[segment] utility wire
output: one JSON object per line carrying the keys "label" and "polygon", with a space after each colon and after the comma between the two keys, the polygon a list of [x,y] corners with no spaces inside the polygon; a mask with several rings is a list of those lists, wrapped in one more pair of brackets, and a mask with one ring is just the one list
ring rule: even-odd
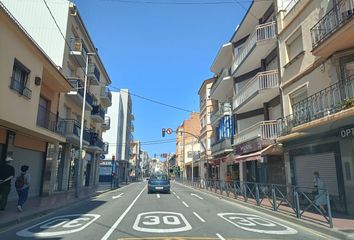
{"label": "utility wire", "polygon": [[[180,1],[148,1],[144,0],[140,1],[134,0],[100,0],[102,1],[106,1],[122,3],[137,4],[142,4],[161,5],[219,5],[230,4],[234,4],[234,1],[198,1],[194,2]],[[238,2],[253,2],[253,0],[238,0]],[[274,1],[272,0],[257,0],[260,1]]]}
{"label": "utility wire", "polygon": [[[188,112],[190,113],[193,112],[193,111],[179,107],[159,101],[136,94],[132,93],[133,92],[123,90],[119,88],[112,86],[109,87],[120,91],[129,93],[130,95],[152,102],[156,104],[162,105],[168,107],[173,108],[177,110]],[[64,40],[70,51],[72,50],[70,45],[65,37],[58,24],[53,14],[46,1],[47,0],[43,0],[43,1],[46,6],[56,26]],[[85,70],[86,69],[82,66],[81,65],[76,58],[74,58],[77,64],[82,70],[84,75],[86,75]]]}

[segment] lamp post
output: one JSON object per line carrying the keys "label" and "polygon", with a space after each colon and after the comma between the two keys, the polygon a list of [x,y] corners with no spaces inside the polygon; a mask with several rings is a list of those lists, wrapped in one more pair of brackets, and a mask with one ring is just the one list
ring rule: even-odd
{"label": "lamp post", "polygon": [[88,65],[89,56],[92,55],[96,55],[96,53],[87,53],[86,56],[85,67],[84,86],[83,100],[82,107],[81,121],[80,134],[79,153],[77,165],[75,169],[76,169],[76,180],[75,197],[78,198],[79,196],[81,185],[81,167],[82,163],[83,147],[83,139],[84,123],[85,113],[86,97],[87,85]]}

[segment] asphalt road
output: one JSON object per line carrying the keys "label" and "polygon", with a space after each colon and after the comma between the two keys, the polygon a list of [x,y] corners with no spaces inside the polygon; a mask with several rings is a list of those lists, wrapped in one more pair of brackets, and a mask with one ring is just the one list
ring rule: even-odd
{"label": "asphalt road", "polygon": [[136,239],[254,239],[262,240],[267,239],[334,239],[311,230],[276,218],[217,197],[176,183],[172,183],[171,194],[147,194],[147,181],[128,185],[120,189],[103,194],[97,197],[52,213],[43,217],[10,228],[0,234],[0,240],[27,239],[63,239],[88,240],[93,239],[97,240]]}

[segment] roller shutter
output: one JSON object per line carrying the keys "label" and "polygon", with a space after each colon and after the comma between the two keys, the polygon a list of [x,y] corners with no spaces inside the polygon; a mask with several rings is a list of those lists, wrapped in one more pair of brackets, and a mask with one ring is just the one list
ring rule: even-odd
{"label": "roller shutter", "polygon": [[297,156],[294,158],[295,162],[295,171],[296,185],[302,187],[313,187],[313,176],[314,178],[313,172],[318,171],[328,190],[331,195],[337,196],[339,195],[338,191],[338,187],[337,174],[335,162],[335,156],[333,152],[326,152],[328,153],[323,153],[308,155]]}

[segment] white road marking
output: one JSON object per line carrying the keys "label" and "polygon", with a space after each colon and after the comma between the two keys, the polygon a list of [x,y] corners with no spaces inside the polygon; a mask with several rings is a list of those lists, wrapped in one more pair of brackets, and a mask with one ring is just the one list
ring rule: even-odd
{"label": "white road marking", "polygon": [[[243,230],[252,232],[268,234],[281,235],[288,235],[297,234],[298,231],[285,225],[279,223],[256,215],[241,213],[219,213],[218,216],[227,221],[233,225]],[[281,229],[278,228],[281,227]]]}
{"label": "white road marking", "polygon": [[196,194],[192,193],[191,192],[191,196],[194,196],[202,200],[204,199]]}
{"label": "white road marking", "polygon": [[144,191],[146,187],[147,186],[145,186],[133,201],[124,212],[111,227],[108,231],[101,239],[102,240],[107,240],[117,227],[119,224],[130,210],[141,195]]}
{"label": "white road marking", "polygon": [[185,203],[183,200],[182,203],[188,208],[190,207],[186,204],[188,203]]}
{"label": "white road marking", "polygon": [[122,197],[120,196],[124,195],[124,193],[120,193],[120,194],[116,196],[112,196],[112,199],[116,199]]}
{"label": "white road marking", "polygon": [[181,197],[177,196],[176,195],[177,199],[181,199],[179,198]]}
{"label": "white road marking", "polygon": [[[157,233],[166,233],[181,232],[188,231],[192,229],[192,227],[181,213],[171,212],[162,212],[156,211],[158,212],[146,212],[138,214],[133,226],[134,230],[142,232]],[[164,228],[150,228],[158,225],[162,226],[163,224]]]}
{"label": "white road marking", "polygon": [[202,217],[195,212],[192,213],[202,222],[206,222]]}
{"label": "white road marking", "polygon": [[156,198],[160,198],[160,195],[159,194],[155,195],[158,197]]}
{"label": "white road marking", "polygon": [[[54,217],[17,232],[16,235],[23,237],[45,238],[63,235],[66,234],[70,234],[75,233],[81,231],[87,227],[101,216],[97,214],[73,214],[71,215],[66,215]],[[40,229],[44,229],[47,231],[40,230],[40,232],[33,232],[30,230],[34,230],[39,227]]]}
{"label": "white road marking", "polygon": [[216,233],[216,236],[221,240],[225,240],[225,238],[218,233]]}

